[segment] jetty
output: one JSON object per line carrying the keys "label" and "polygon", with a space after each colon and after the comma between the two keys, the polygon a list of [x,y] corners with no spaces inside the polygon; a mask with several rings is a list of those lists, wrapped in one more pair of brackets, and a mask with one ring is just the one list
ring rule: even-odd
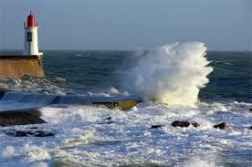
{"label": "jetty", "polygon": [[36,17],[30,12],[24,24],[24,52],[16,55],[7,55],[9,54],[0,55],[0,77],[3,78],[20,78],[26,75],[37,77],[44,77],[44,72],[42,59],[43,53],[39,51],[38,32],[38,22]]}

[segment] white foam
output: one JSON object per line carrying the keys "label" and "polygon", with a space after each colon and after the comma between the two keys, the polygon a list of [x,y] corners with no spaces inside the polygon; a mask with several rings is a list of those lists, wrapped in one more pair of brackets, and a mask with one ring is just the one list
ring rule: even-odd
{"label": "white foam", "polygon": [[87,131],[83,134],[74,139],[66,139],[64,142],[64,147],[71,147],[80,145],[84,145],[90,143],[95,137],[95,130],[89,130]]}
{"label": "white foam", "polygon": [[111,87],[110,89],[110,93],[114,95],[120,94],[120,91],[114,87]]}
{"label": "white foam", "polygon": [[[108,166],[115,166],[118,164],[144,164],[150,162],[157,164],[164,164],[168,163],[180,166],[202,166],[210,167],[221,164],[226,162],[226,158],[236,158],[232,155],[225,155],[225,151],[239,150],[251,148],[252,131],[245,127],[251,126],[251,113],[247,112],[240,112],[250,108],[251,104],[232,103],[217,103],[200,105],[196,108],[190,107],[171,107],[161,104],[140,104],[137,109],[129,112],[125,112],[103,108],[86,106],[68,106],[64,108],[59,108],[49,107],[42,109],[43,119],[49,123],[41,125],[36,125],[37,128],[52,130],[56,133],[55,137],[41,138],[29,137],[11,138],[4,134],[0,135],[2,143],[1,150],[6,150],[5,157],[10,157],[11,161],[20,162],[20,166],[28,166],[37,164],[46,165],[46,163],[54,165],[58,163],[78,165],[81,164],[92,166],[105,164]],[[196,121],[201,125],[197,128],[191,126],[187,128],[176,128],[171,126],[171,123],[176,120],[181,120]],[[226,124],[235,127],[231,130],[217,130],[213,128],[213,125],[225,119]],[[10,164],[10,160],[1,156],[0,163]],[[29,127],[20,126],[15,128],[22,130]],[[15,152],[12,148],[7,150],[5,146],[11,146],[15,147]],[[161,125],[161,128],[151,128],[153,125]],[[218,112],[220,109],[227,112]],[[242,158],[237,160],[242,162]]]}
{"label": "white foam", "polygon": [[33,164],[32,167],[48,167],[48,164],[44,162],[40,162]]}
{"label": "white foam", "polygon": [[46,107],[41,109],[42,113],[42,119],[50,123],[57,124],[61,123],[68,124],[72,124],[75,122],[85,121],[88,122],[95,122],[100,120],[99,115],[104,116],[102,115],[106,115],[109,111],[110,112],[112,111],[106,108],[90,106],[70,106],[66,108],[64,108]]}
{"label": "white foam", "polygon": [[215,161],[211,159],[203,159],[199,157],[193,157],[193,158],[186,162],[185,161],[184,167],[215,167],[216,165]]}
{"label": "white foam", "polygon": [[188,42],[186,43],[176,43],[168,45],[163,46],[153,50],[142,58],[138,63],[136,67],[130,70],[129,71],[129,76],[122,81],[126,84],[127,89],[135,92],[144,98],[157,100],[160,102],[165,103],[171,105],[185,105],[194,106],[198,101],[198,96],[200,89],[204,87],[208,82],[207,76],[214,70],[210,67],[208,67],[209,61],[205,58],[207,49],[204,43],[198,42]]}
{"label": "white foam", "polygon": [[12,146],[6,146],[4,150],[2,152],[2,156],[5,158],[13,158],[11,157],[15,156],[15,148]]}
{"label": "white foam", "polygon": [[51,158],[50,153],[45,149],[44,148],[33,145],[26,144],[24,150],[25,153],[27,158],[29,158],[27,159],[31,161],[35,161],[50,160]]}

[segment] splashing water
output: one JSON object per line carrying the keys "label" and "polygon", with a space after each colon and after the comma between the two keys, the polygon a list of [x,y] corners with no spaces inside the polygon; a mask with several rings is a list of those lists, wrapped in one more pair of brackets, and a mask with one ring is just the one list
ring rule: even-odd
{"label": "splashing water", "polygon": [[170,45],[166,45],[159,48],[153,50],[143,57],[138,63],[136,67],[132,68],[129,72],[129,79],[134,82],[127,85],[132,87],[128,89],[136,93],[146,99],[156,100],[156,101],[170,105],[178,105],[195,106],[198,101],[198,96],[200,89],[204,87],[209,81],[207,77],[213,70],[209,65],[209,61],[205,58],[207,49],[204,43],[198,42],[187,42],[185,43],[175,43]]}
{"label": "splashing water", "polygon": [[5,91],[12,90],[10,91],[15,91],[24,92],[44,94],[59,95],[66,95],[66,93],[68,93],[65,87],[66,84],[64,78],[56,77],[55,79],[41,78],[34,77],[26,75],[19,79],[11,78],[1,78],[0,76],[0,90]]}

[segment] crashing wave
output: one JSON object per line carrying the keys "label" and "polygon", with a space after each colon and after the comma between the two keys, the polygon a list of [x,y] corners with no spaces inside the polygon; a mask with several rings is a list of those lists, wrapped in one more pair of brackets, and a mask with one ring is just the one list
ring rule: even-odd
{"label": "crashing wave", "polygon": [[170,105],[178,105],[195,106],[199,100],[198,97],[201,88],[205,87],[205,86],[209,81],[207,77],[213,70],[212,68],[208,66],[209,62],[206,58],[206,51],[207,49],[204,43],[198,42],[187,42],[185,43],[177,43],[166,45],[150,51],[150,52],[142,56],[135,67],[129,70],[129,74],[125,83],[125,78],[124,80],[124,86],[132,92],[136,93],[141,96],[145,99],[149,99],[153,100]]}

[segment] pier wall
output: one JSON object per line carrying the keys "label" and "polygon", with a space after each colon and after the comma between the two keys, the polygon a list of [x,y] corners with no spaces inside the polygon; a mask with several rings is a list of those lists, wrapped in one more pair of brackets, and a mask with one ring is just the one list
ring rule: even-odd
{"label": "pier wall", "polygon": [[36,77],[44,77],[44,73],[42,60],[41,56],[35,56],[37,55],[32,56],[16,55],[0,55],[0,77],[19,78],[23,77],[24,75],[28,75]]}

